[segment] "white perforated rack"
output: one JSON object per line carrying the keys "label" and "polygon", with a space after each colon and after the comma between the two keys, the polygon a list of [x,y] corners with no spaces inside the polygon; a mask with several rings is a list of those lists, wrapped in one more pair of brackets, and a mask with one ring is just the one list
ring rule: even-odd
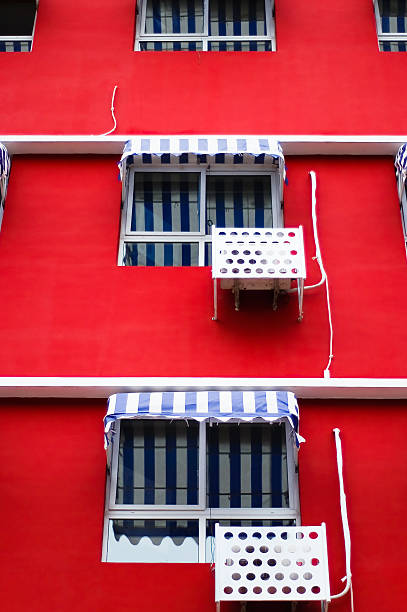
{"label": "white perforated rack", "polygon": [[215,528],[215,601],[300,601],[317,600],[326,603],[330,601],[330,591],[325,523],[320,526],[278,527],[224,527],[217,524]]}
{"label": "white perforated rack", "polygon": [[217,279],[220,279],[220,285],[222,289],[232,289],[235,296],[235,309],[239,310],[239,290],[256,290],[269,289],[274,291],[274,309],[277,305],[277,298],[279,290],[287,290],[291,288],[291,281],[296,279],[298,289],[299,321],[303,316],[303,289],[306,276],[303,233],[302,226],[295,228],[212,228],[212,273],[214,292],[214,314],[213,319],[217,320]]}

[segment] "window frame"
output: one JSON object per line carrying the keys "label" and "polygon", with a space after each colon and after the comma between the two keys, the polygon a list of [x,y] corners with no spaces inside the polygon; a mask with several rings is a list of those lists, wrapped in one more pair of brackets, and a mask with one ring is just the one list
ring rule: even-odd
{"label": "window frame", "polygon": [[[115,424],[115,434],[108,449],[104,522],[103,529],[102,562],[109,562],[108,551],[109,523],[115,519],[121,520],[125,519],[176,520],[198,520],[199,530],[198,563],[207,563],[206,554],[207,522],[215,520],[294,520],[296,527],[301,524],[298,476],[298,450],[292,440],[293,432],[288,422],[282,421],[280,425],[285,428],[285,434],[287,461],[288,508],[210,508],[206,506],[206,472],[207,468],[206,451],[206,435],[207,427],[211,425],[206,421],[199,423],[198,461],[198,504],[193,506],[189,505],[169,505],[115,504],[118,467],[118,458],[120,438],[120,419]],[[272,427],[275,423],[266,424]]]}
{"label": "window frame", "polygon": [[378,45],[379,51],[383,51],[380,48],[380,43],[402,42],[407,43],[407,32],[403,33],[394,33],[388,32],[384,33],[382,29],[382,23],[378,0],[373,0],[373,4],[376,21],[377,34],[378,40]]}
{"label": "window frame", "polygon": [[202,33],[189,33],[185,34],[181,33],[167,34],[149,34],[145,32],[146,12],[146,8],[148,0],[137,0],[136,31],[134,47],[134,51],[141,51],[141,44],[147,42],[202,42],[202,48],[195,51],[208,51],[208,43],[215,42],[270,42],[272,52],[276,50],[275,19],[275,11],[274,0],[264,0],[265,6],[265,18],[267,35],[259,36],[247,35],[249,36],[209,36],[209,4],[210,0],[203,0],[204,18],[204,25]]}
{"label": "window frame", "polygon": [[[33,46],[34,36],[37,18],[38,12],[38,4],[39,0],[36,0],[35,4],[36,6],[35,15],[34,15],[32,31],[31,35],[10,35],[4,36],[0,35],[0,42],[8,43],[29,43],[30,47],[28,50],[20,50],[20,52],[30,52],[33,50]],[[9,52],[15,52],[14,48],[13,50]]]}
{"label": "window frame", "polygon": [[[244,164],[233,166],[222,164],[217,168],[207,164],[167,164],[159,166],[140,166],[133,164],[127,174],[126,185],[123,185],[123,199],[118,257],[118,265],[126,267],[124,261],[126,243],[185,243],[198,245],[198,267],[205,266],[205,244],[211,244],[212,240],[211,234],[206,232],[206,176],[269,176],[270,178],[273,227],[284,227],[283,206],[281,195],[281,177],[277,166],[273,169],[269,167],[265,168],[249,166]],[[134,172],[151,173],[195,173],[200,175],[199,182],[199,212],[200,228],[199,232],[135,231],[130,230],[131,223],[134,189]]]}

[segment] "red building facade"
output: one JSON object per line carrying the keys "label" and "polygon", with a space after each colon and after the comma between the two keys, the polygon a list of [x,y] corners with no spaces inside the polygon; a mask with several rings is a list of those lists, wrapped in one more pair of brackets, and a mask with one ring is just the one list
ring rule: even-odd
{"label": "red building facade", "polygon": [[[370,0],[274,2],[275,51],[133,51],[141,12],[136,15],[135,1],[39,0],[30,52],[0,52],[3,110],[0,114],[0,138],[11,155],[12,163],[0,238],[1,304],[0,308],[1,488],[0,584],[5,611],[146,609],[214,610],[214,574],[209,563],[110,563],[102,561],[106,468],[102,423],[108,396],[116,392],[257,389],[294,391],[298,400],[303,444],[299,454],[299,494],[303,525],[327,524],[331,593],[342,591],[345,565],[333,428],[341,428],[345,460],[344,473],[352,541],[352,569],[355,610],[400,608],[404,599],[404,549],[407,543],[402,527],[407,459],[404,440],[407,395],[405,309],[407,267],[403,231],[393,161],[399,145],[407,140],[407,122],[403,102],[406,53],[379,51],[375,12]],[[242,292],[240,312],[236,312],[230,291],[219,291],[219,321],[212,321],[212,282],[210,266],[118,266],[122,189],[117,167],[125,142],[134,135],[178,135],[272,135],[283,145],[288,181],[284,188],[284,225],[304,228],[307,286],[320,281],[312,228],[310,170],[316,172],[318,223],[321,251],[329,282],[333,332],[333,356],[329,378],[324,375],[330,352],[330,334],[325,285],[304,293],[304,320],[298,324],[296,295],[281,296],[275,312],[268,292]],[[350,594],[331,603],[331,610],[350,610]],[[290,604],[248,604],[252,609],[267,605],[281,611]],[[301,602],[299,610],[318,610],[317,602]],[[113,87],[116,128],[112,133],[111,103]],[[390,545],[397,525],[397,544]]]}

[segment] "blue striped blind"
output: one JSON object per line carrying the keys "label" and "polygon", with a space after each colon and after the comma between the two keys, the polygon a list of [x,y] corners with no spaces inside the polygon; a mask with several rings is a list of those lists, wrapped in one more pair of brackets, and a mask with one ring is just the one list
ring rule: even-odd
{"label": "blue striped blind", "polygon": [[209,36],[258,36],[267,35],[267,29],[264,0],[210,0],[209,31]]}
{"label": "blue striped blind", "polygon": [[15,40],[15,41],[10,40],[6,41],[4,40],[0,40],[0,52],[27,52],[31,51],[32,42],[31,40],[23,41],[19,41]]}
{"label": "blue striped blind", "polygon": [[146,5],[146,11],[145,34],[172,34],[203,33],[204,29],[204,5],[203,0],[147,0]]}
{"label": "blue striped blind", "polygon": [[381,20],[382,30],[383,33],[407,33],[407,0],[378,0],[378,3]]}

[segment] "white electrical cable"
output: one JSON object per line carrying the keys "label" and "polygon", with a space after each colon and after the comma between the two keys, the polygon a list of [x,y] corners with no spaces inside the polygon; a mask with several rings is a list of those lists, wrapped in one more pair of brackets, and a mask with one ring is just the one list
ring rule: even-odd
{"label": "white electrical cable", "polygon": [[339,484],[340,506],[343,530],[345,550],[346,575],[343,581],[347,580],[345,587],[339,594],[331,595],[331,599],[337,599],[345,595],[351,589],[351,606],[352,612],[354,612],[351,566],[351,540],[348,520],[346,498],[343,480],[343,461],[341,441],[339,428],[334,428],[333,431],[335,438]]}
{"label": "white electrical cable", "polygon": [[117,124],[114,111],[114,103],[116,92],[116,91],[118,87],[119,86],[115,85],[113,90],[111,104],[111,111],[112,117],[114,124],[113,128],[109,131],[99,135],[102,136],[106,136],[110,134],[114,131],[116,130]]}

